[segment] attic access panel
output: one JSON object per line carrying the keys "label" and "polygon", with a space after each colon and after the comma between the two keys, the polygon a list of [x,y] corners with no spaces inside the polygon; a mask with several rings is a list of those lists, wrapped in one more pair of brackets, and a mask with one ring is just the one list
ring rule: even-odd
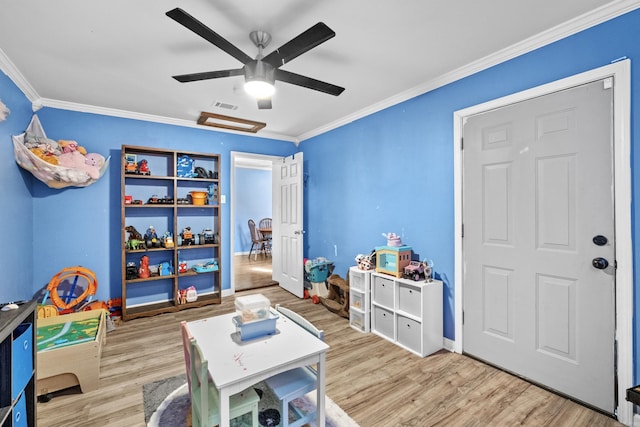
{"label": "attic access panel", "polygon": [[260,122],[229,116],[206,112],[201,112],[201,114],[197,121],[197,123],[201,125],[221,128],[246,132],[255,133],[266,126],[266,123]]}

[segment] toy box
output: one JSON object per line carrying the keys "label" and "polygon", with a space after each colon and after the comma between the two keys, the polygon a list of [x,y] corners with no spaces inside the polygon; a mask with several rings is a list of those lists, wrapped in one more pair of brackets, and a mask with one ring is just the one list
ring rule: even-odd
{"label": "toy box", "polygon": [[236,311],[243,323],[247,323],[258,320],[264,319],[268,317],[269,313],[270,302],[268,298],[261,294],[256,294],[252,295],[249,295],[236,298],[235,303]]}
{"label": "toy box", "polygon": [[236,326],[236,331],[239,336],[241,341],[249,340],[269,335],[273,335],[276,331],[276,322],[279,316],[278,315],[267,310],[267,317],[255,321],[245,322],[243,321],[241,316],[234,316],[233,321]]}

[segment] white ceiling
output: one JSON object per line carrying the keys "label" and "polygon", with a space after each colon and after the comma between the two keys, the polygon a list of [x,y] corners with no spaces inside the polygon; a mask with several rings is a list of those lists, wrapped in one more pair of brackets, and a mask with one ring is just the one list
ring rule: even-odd
{"label": "white ceiling", "polygon": [[[0,6],[0,66],[27,95],[34,104],[192,126],[202,110],[268,123],[257,135],[295,141],[303,140],[458,78],[640,6],[637,0],[482,0],[181,0],[113,0],[100,2],[91,0],[4,0]],[[240,62],[166,16],[165,12],[179,6],[253,58],[258,52],[248,37],[251,30],[269,31],[273,38],[265,53],[269,53],[321,20],[336,32],[336,36],[282,67],[286,70],[347,88],[337,97],[277,81],[272,110],[257,110],[256,102],[242,91],[243,76],[181,84],[170,77],[174,75],[242,67]],[[214,107],[217,101],[238,106],[234,111]]]}

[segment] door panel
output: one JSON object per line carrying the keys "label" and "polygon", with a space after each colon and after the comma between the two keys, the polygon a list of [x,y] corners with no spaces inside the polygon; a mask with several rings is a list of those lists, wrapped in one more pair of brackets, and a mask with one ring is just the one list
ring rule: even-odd
{"label": "door panel", "polygon": [[273,218],[278,220],[273,223],[273,251],[278,254],[273,266],[273,279],[279,282],[280,286],[302,299],[304,290],[303,261],[303,233],[302,214],[303,204],[302,193],[303,187],[302,183],[303,177],[303,153],[297,153],[293,156],[287,157],[281,162],[274,162],[273,170],[274,182],[274,194],[279,195],[274,200],[274,212],[279,213]]}
{"label": "door panel", "polygon": [[[610,413],[614,411],[615,272],[612,267],[603,270],[592,267],[592,259],[602,257],[614,262],[612,91],[602,80],[471,116],[464,123],[463,177],[464,341],[463,351]],[[604,246],[594,245],[592,238],[601,233],[610,241]]]}

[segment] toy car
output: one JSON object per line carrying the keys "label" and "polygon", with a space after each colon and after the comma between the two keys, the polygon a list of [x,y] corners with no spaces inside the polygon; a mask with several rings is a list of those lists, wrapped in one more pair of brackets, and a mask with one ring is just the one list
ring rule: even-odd
{"label": "toy car", "polygon": [[127,159],[127,161],[125,165],[125,174],[137,174],[137,165],[134,161]]}
{"label": "toy car", "polygon": [[151,226],[147,229],[145,236],[144,235],[145,245],[148,248],[157,248],[161,247],[161,242],[158,238],[154,228],[155,227]]}
{"label": "toy car", "polygon": [[167,231],[162,238],[162,246],[166,248],[173,248],[174,246],[174,242],[172,234],[168,231]]}
{"label": "toy car", "polygon": [[216,242],[215,234],[211,228],[205,228],[202,233],[200,241],[200,244],[215,244]]}
{"label": "toy car", "polygon": [[403,278],[410,279],[417,281],[424,277],[424,263],[417,261],[410,261],[409,265],[405,266],[403,270]]}

